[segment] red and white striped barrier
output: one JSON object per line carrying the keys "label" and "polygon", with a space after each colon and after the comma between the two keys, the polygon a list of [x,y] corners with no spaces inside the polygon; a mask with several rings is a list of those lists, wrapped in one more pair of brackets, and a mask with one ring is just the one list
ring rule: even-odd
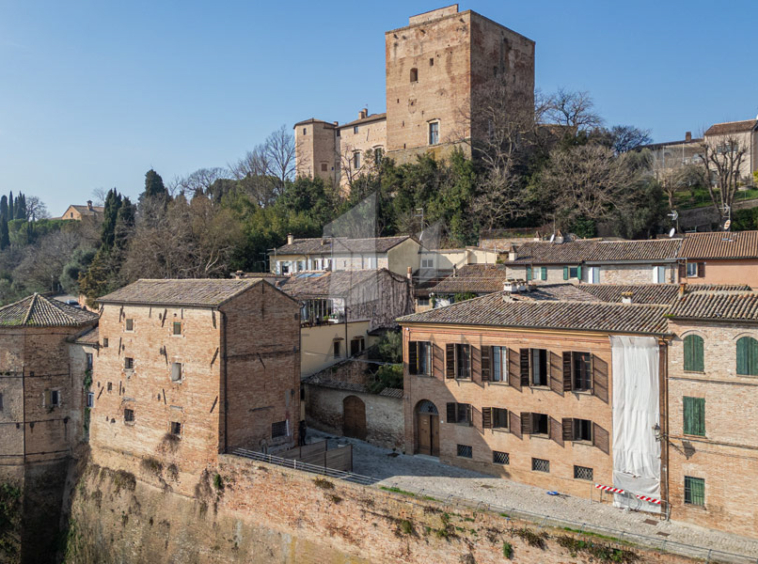
{"label": "red and white striped barrier", "polygon": [[[599,484],[595,484],[595,488],[600,490],[605,491],[616,494],[622,494],[627,493],[625,490],[618,488],[603,485]],[[661,505],[662,501],[655,498],[641,495],[631,494],[637,498],[643,501],[659,505]]]}
{"label": "red and white striped barrier", "polygon": [[661,505],[661,500],[645,496],[640,495],[636,495],[637,498],[643,501],[659,505]]}

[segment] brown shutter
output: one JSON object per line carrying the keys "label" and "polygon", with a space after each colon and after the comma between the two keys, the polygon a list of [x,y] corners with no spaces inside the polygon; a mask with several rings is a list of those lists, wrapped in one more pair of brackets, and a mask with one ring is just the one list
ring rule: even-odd
{"label": "brown shutter", "polygon": [[481,412],[482,414],[482,424],[483,428],[492,428],[492,407],[483,407]]}
{"label": "brown shutter", "polygon": [[521,383],[520,372],[519,357],[515,349],[509,349],[508,351],[507,380],[509,385],[521,391]]}
{"label": "brown shutter", "polygon": [[549,434],[550,439],[563,446],[563,431],[561,422],[549,416],[548,436]]}
{"label": "brown shutter", "polygon": [[521,420],[520,424],[521,430],[522,435],[528,435],[532,434],[533,424],[533,419],[531,413],[521,413]]}
{"label": "brown shutter", "polygon": [[593,422],[592,431],[592,437],[594,446],[598,448],[606,454],[610,454],[610,440],[608,431]]}
{"label": "brown shutter", "polygon": [[592,381],[593,394],[607,404],[609,400],[609,392],[608,387],[609,383],[608,370],[608,363],[593,354],[591,358],[592,366],[592,373],[593,383]]}
{"label": "brown shutter", "polygon": [[687,276],[687,270],[686,263],[680,263],[678,267],[678,274],[679,282],[682,282],[686,280]]}
{"label": "brown shutter", "polygon": [[529,387],[529,355],[530,349],[520,349],[520,382],[522,387]]}
{"label": "brown shutter", "polygon": [[455,344],[446,344],[446,378],[455,378]]}
{"label": "brown shutter", "polygon": [[435,344],[433,348],[433,375],[439,378],[444,379],[445,366],[444,361],[444,352],[441,346]]}
{"label": "brown shutter", "polygon": [[509,428],[510,432],[520,439],[522,438],[521,427],[521,420],[518,414],[510,410],[508,415],[509,419]]}
{"label": "brown shutter", "polygon": [[559,395],[563,395],[564,391],[564,382],[561,356],[551,351],[548,351],[549,373],[549,381],[551,390]]}
{"label": "brown shutter", "polygon": [[470,406],[472,417],[470,417],[470,421],[472,421],[475,428],[481,433],[485,427],[484,422],[484,407],[481,411],[472,406]]}
{"label": "brown shutter", "polygon": [[471,355],[471,364],[472,380],[480,382],[482,381],[481,368],[481,349],[477,348],[472,345],[469,348]]}
{"label": "brown shutter", "polygon": [[697,265],[697,273],[698,277],[705,277],[705,263],[700,261]]}
{"label": "brown shutter", "polygon": [[563,388],[564,392],[570,392],[572,389],[572,352],[563,352]]}
{"label": "brown shutter", "polygon": [[410,341],[409,344],[408,354],[408,358],[409,374],[414,374],[414,375],[418,373],[418,342]]}
{"label": "brown shutter", "polygon": [[465,404],[465,408],[467,416],[466,418],[469,424],[471,427],[474,423],[472,406],[469,404]]}
{"label": "brown shutter", "polygon": [[573,441],[573,418],[562,418],[562,428],[563,440],[568,442],[569,441]]}
{"label": "brown shutter", "polygon": [[481,349],[481,380],[484,382],[491,380],[491,368],[492,348],[488,346],[483,346]]}
{"label": "brown shutter", "polygon": [[447,423],[457,423],[457,408],[456,403],[447,403]]}

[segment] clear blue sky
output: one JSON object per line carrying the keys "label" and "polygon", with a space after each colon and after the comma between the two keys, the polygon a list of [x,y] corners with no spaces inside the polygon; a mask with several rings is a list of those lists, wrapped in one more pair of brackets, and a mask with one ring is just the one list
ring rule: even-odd
{"label": "clear blue sky", "polygon": [[[93,189],[114,187],[133,197],[142,190],[145,172],[153,166],[166,180],[205,167],[222,166],[241,156],[277,127],[313,116],[343,122],[356,118],[358,109],[367,104],[372,113],[384,111],[384,31],[406,25],[408,16],[445,5],[445,0],[358,2],[219,1],[211,2],[0,0],[0,193],[24,191],[41,197],[53,215],[61,214],[68,203],[85,203]],[[607,124],[629,124],[650,129],[656,142],[683,138],[685,130],[701,131],[713,122],[754,118],[758,112],[757,1],[667,0],[624,2],[604,0],[471,0],[460,4],[460,10],[473,9],[537,41],[536,84],[545,93],[561,87],[590,92]]]}

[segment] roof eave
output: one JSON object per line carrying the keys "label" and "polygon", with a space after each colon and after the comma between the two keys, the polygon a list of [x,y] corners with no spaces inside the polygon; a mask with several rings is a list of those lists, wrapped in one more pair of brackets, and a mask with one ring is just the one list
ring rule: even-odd
{"label": "roof eave", "polygon": [[625,331],[585,328],[568,328],[564,327],[507,325],[502,324],[494,325],[489,325],[477,323],[464,323],[460,322],[454,323],[449,323],[438,321],[403,321],[403,318],[399,318],[395,321],[402,326],[414,324],[423,325],[441,325],[470,327],[522,329],[564,331],[597,333],[602,334],[629,335],[668,336],[672,333],[663,331],[659,332],[641,331]]}

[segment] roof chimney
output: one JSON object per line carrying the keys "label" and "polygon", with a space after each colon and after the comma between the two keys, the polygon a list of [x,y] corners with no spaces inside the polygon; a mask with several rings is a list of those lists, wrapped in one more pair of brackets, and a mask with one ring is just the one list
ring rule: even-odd
{"label": "roof chimney", "polygon": [[457,277],[457,265],[454,264],[453,267],[453,271],[452,275],[453,277]]}
{"label": "roof chimney", "polygon": [[518,253],[516,249],[515,248],[509,252],[508,255],[508,260],[511,262],[515,262],[518,258]]}
{"label": "roof chimney", "polygon": [[686,289],[687,283],[685,282],[683,282],[679,284],[678,296],[680,297],[680,298],[684,296]]}
{"label": "roof chimney", "polygon": [[632,304],[633,302],[633,292],[629,291],[627,292],[623,292],[621,295],[621,300],[623,304]]}
{"label": "roof chimney", "polygon": [[235,279],[243,279],[244,277],[244,272],[241,270],[237,270],[234,274]]}
{"label": "roof chimney", "polygon": [[412,281],[412,267],[408,266],[407,269],[407,279],[410,281]]}
{"label": "roof chimney", "polygon": [[685,141],[689,142],[692,141],[692,133],[689,131],[687,131],[685,135]]}
{"label": "roof chimney", "polygon": [[88,210],[92,211],[93,207],[93,202],[90,200],[88,200],[87,203]]}
{"label": "roof chimney", "polygon": [[364,108],[359,111],[359,119],[365,119],[367,116],[368,118],[368,109],[366,108]]}
{"label": "roof chimney", "polygon": [[292,234],[288,234],[287,237],[287,243],[288,245],[292,245],[294,242],[294,235]]}

